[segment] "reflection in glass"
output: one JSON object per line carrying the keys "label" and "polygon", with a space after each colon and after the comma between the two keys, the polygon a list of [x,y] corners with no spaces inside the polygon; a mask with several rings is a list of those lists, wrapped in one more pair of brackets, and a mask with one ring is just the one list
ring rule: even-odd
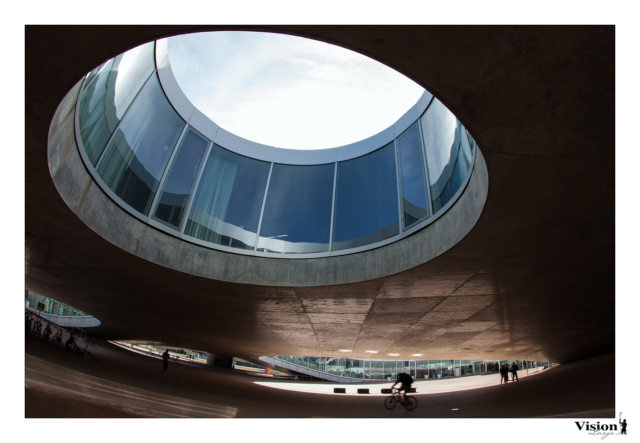
{"label": "reflection in glass", "polygon": [[338,163],[337,183],[332,250],[348,249],[381,241],[399,233],[398,199],[395,168],[395,154],[393,142],[386,146],[365,156]]}
{"label": "reflection in glass", "polygon": [[[99,71],[83,92],[80,99],[79,114],[79,127],[83,144],[87,155],[95,167],[108,141],[134,99],[155,68],[154,53],[154,41],[128,51],[107,62]],[[95,74],[93,70],[89,75]]]}
{"label": "reflection in glass", "polygon": [[372,359],[371,364],[371,379],[375,379],[380,380],[386,379],[386,377],[384,377],[384,362],[382,361],[373,361]]}
{"label": "reflection in glass", "polygon": [[438,101],[435,98],[421,119],[425,146],[426,151],[434,213],[440,210],[455,194],[462,185],[470,167],[472,156],[472,152],[469,140],[461,135],[466,135],[466,131],[453,114]]}
{"label": "reflection in glass", "polygon": [[452,360],[443,360],[442,363],[441,373],[443,378],[446,377],[453,377],[454,375],[454,361]]}
{"label": "reflection in glass", "polygon": [[329,250],[329,244],[334,173],[334,164],[307,166],[297,166],[274,164],[266,199],[258,247],[259,251],[286,253],[301,253],[324,252]]}
{"label": "reflection in glass", "polygon": [[88,74],[87,75],[84,84],[83,89],[86,89],[90,84],[93,79],[101,70],[107,62],[108,64],[112,60],[108,60],[110,61],[103,63],[94,69]]}
{"label": "reflection in glass", "polygon": [[429,216],[429,212],[427,200],[426,183],[422,153],[422,149],[419,137],[418,125],[415,125],[398,139],[398,143],[400,154],[400,166],[402,180],[404,225],[405,229],[411,226],[421,220]]}
{"label": "reflection in glass", "polygon": [[109,188],[125,202],[142,214],[147,215],[161,177],[177,141],[184,126],[184,122],[173,109],[166,99],[155,74],[147,83],[140,93],[139,99],[134,103],[116,132],[99,165],[97,171]]}
{"label": "reflection in glass", "polygon": [[174,161],[164,185],[155,213],[155,217],[179,229],[186,202],[192,187],[195,176],[206,148],[208,142],[193,131],[189,131],[183,140]]}
{"label": "reflection in glass", "polygon": [[471,147],[471,152],[474,153],[477,145],[474,138],[472,137],[468,131],[466,131],[466,134]]}
{"label": "reflection in glass", "polygon": [[235,248],[253,250],[259,221],[260,213],[269,172],[270,163],[251,159],[234,153],[214,144],[207,160],[195,194],[185,229],[185,234],[208,242]]}
{"label": "reflection in glass", "polygon": [[416,379],[425,379],[429,378],[429,373],[428,360],[419,360],[415,362],[416,364]]}
{"label": "reflection in glass", "polygon": [[384,360],[384,378],[388,380],[395,380],[397,377],[397,363],[401,363],[402,362],[397,362],[394,360],[388,361],[390,360],[386,360],[385,362]]}

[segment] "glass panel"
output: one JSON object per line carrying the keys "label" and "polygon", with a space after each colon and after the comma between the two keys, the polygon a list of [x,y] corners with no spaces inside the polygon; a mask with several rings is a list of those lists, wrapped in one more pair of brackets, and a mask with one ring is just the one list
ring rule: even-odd
{"label": "glass panel", "polygon": [[208,142],[193,131],[189,131],[183,141],[180,147],[164,185],[155,213],[155,217],[179,229],[186,202],[192,187],[195,176],[206,148]]}
{"label": "glass panel", "polygon": [[416,379],[429,378],[429,373],[428,360],[420,360],[416,361]]}
{"label": "glass panel", "polygon": [[337,365],[336,359],[332,358],[330,358],[326,360],[325,367],[325,371],[329,374],[336,375]]}
{"label": "glass panel", "polygon": [[429,377],[430,379],[441,378],[442,374],[442,364],[440,360],[429,360],[428,366],[429,368]]}
{"label": "glass panel", "polygon": [[310,369],[319,370],[319,368],[318,357],[309,357],[309,367]]}
{"label": "glass panel", "polygon": [[466,133],[466,134],[471,147],[471,152],[474,153],[477,145],[474,139],[467,130]]}
{"label": "glass panel", "polygon": [[421,118],[423,136],[427,159],[434,213],[442,208],[460,188],[465,179],[470,166],[472,152],[467,137],[460,137],[467,132],[451,112],[442,105],[438,100],[435,99]]}
{"label": "glass panel", "polygon": [[443,360],[442,363],[442,377],[453,377],[454,375],[454,364],[453,360]]}
{"label": "glass panel", "polygon": [[329,243],[334,173],[334,164],[307,166],[298,166],[274,164],[266,199],[258,246],[259,251],[286,253],[301,253],[324,252],[329,250]]}
{"label": "glass panel", "polygon": [[206,163],[195,194],[184,234],[212,243],[242,249],[253,250],[266,186],[270,167],[270,163],[251,159],[234,153],[214,144]]}
{"label": "glass panel", "polygon": [[394,148],[393,142],[370,154],[354,159],[338,163],[338,170],[333,237],[333,250],[348,249],[381,241],[399,233],[398,199],[395,169]]}
{"label": "glass panel", "polygon": [[108,61],[81,95],[79,111],[79,125],[83,144],[87,155],[95,167],[97,162],[113,132],[131,104],[133,100],[155,68],[154,51],[154,41],[126,52]]}
{"label": "glass panel", "polygon": [[384,362],[382,361],[371,361],[371,379],[375,379],[380,380],[386,379],[386,377],[384,377],[384,365],[383,367]]}
{"label": "glass panel", "polygon": [[347,359],[347,365],[348,369],[347,370],[346,376],[353,378],[359,378],[359,379],[363,378],[363,361],[359,360]]}
{"label": "glass panel", "polygon": [[147,83],[128,113],[110,143],[97,171],[107,185],[117,195],[134,209],[145,215],[147,215],[161,177],[185,123],[173,109],[166,99],[155,74]]}
{"label": "glass panel", "polygon": [[421,143],[419,139],[418,126],[416,124],[398,140],[399,144],[403,197],[404,226],[407,228],[421,220],[429,216],[427,201],[426,183]]}
{"label": "glass panel", "polygon": [[72,316],[73,310],[73,308],[63,303],[61,303],[60,308],[60,314],[58,315],[65,316]]}
{"label": "glass panel", "polygon": [[398,372],[397,373],[397,368],[396,361],[385,361],[384,364],[384,378],[388,380],[395,380]]}
{"label": "glass panel", "polygon": [[26,306],[32,309],[37,309],[37,302],[39,295],[31,291],[27,291],[26,296]]}
{"label": "glass panel", "polygon": [[110,62],[111,61],[106,61],[108,62],[103,63],[97,67],[88,74],[87,74],[83,89],[86,89],[90,84],[93,79],[101,70],[105,65],[105,64]]}

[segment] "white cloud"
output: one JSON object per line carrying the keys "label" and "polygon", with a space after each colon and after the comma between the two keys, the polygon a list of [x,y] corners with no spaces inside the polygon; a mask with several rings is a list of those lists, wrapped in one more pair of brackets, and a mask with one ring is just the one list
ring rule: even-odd
{"label": "white cloud", "polygon": [[357,53],[331,45],[303,38],[277,34],[242,32],[210,32],[169,38],[169,50],[173,69],[179,84],[195,106],[220,126],[240,136],[260,143],[293,149],[318,149],[334,147],[361,140],[377,133],[391,125],[418,100],[423,91],[420,86],[390,68]]}

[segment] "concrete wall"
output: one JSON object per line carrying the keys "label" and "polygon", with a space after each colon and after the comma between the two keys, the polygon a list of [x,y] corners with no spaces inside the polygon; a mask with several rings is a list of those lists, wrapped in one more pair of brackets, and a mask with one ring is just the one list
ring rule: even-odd
{"label": "concrete wall", "polygon": [[456,203],[436,221],[415,234],[391,244],[372,250],[349,255],[311,259],[262,258],[222,252],[193,244],[168,235],[141,222],[124,211],[99,188],[85,168],[76,145],[74,131],[74,108],[80,86],[78,82],[69,92],[57,109],[49,130],[48,147],[49,169],[56,187],[68,207],[91,229],[116,246],[140,257],[162,266],[190,274],[223,281],[268,286],[290,286],[295,287],[333,285],[366,281],[405,271],[437,257],[457,244],[473,227],[479,218],[487,198],[488,178],[486,162],[478,150],[473,172],[467,187]]}

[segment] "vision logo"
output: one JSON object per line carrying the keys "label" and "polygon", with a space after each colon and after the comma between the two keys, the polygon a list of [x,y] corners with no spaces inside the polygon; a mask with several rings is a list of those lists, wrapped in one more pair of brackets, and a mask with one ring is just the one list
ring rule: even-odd
{"label": "vision logo", "polygon": [[599,421],[595,424],[583,421],[581,422],[575,421],[576,425],[580,431],[585,431],[589,433],[589,435],[596,435],[601,436],[602,440],[611,435],[627,435],[627,420],[622,418],[622,413],[620,413],[619,426],[620,424],[620,430],[618,430],[618,424],[609,424],[605,423],[601,424]]}

